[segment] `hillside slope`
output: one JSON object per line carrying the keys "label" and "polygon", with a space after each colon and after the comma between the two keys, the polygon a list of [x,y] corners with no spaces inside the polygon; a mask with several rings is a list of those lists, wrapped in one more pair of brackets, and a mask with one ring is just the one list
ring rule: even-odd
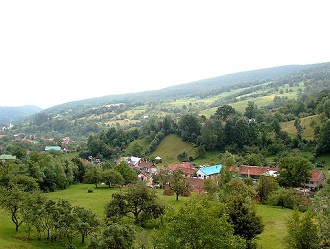
{"label": "hillside slope", "polygon": [[13,107],[0,107],[0,124],[3,125],[9,125],[10,123],[14,123],[19,121],[23,119],[24,118],[39,112],[43,110],[42,109],[36,106],[26,105],[27,106]]}

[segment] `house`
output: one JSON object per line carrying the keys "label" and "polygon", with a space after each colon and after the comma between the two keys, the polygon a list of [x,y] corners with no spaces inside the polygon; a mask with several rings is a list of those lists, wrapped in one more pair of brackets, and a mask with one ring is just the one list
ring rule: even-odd
{"label": "house", "polygon": [[[242,165],[238,167],[240,177],[247,178],[259,179],[261,175],[265,175],[277,177],[280,173],[280,171],[276,168],[270,167],[254,166],[250,166]],[[321,185],[325,180],[325,175],[323,171],[319,170],[311,170],[310,172],[311,176],[309,182],[304,184],[303,185],[308,188],[312,189],[316,189],[320,187]]]}
{"label": "house", "polygon": [[53,150],[60,151],[61,151],[61,147],[59,146],[46,146],[44,150],[47,151]]}
{"label": "house", "polygon": [[139,163],[141,159],[141,158],[133,156],[129,157],[124,157],[119,160],[120,161],[126,162],[129,165],[133,167],[136,167]]}
{"label": "house", "polygon": [[312,170],[310,171],[311,175],[309,182],[304,184],[305,187],[312,189],[318,189],[325,180],[325,175],[323,171],[319,170]]}
{"label": "house", "polygon": [[238,171],[239,175],[243,178],[246,178],[259,179],[261,175],[272,175],[274,176],[278,174],[274,173],[278,171],[278,169],[277,168],[271,167],[255,166],[241,165],[238,167]]}
{"label": "house", "polygon": [[223,165],[219,164],[217,165],[210,166],[204,167],[200,167],[198,171],[196,172],[197,176],[197,178],[202,179],[206,179],[212,177],[214,177],[220,173],[222,166]]}
{"label": "house", "polygon": [[138,164],[134,167],[137,169],[142,172],[146,172],[145,173],[153,175],[158,174],[158,170],[157,166],[153,163],[148,161],[140,160]]}
{"label": "house", "polygon": [[176,170],[182,170],[182,171],[186,177],[190,177],[194,176],[195,172],[196,172],[196,168],[194,167],[192,163],[188,162],[181,162],[183,163],[178,163],[170,165],[165,165],[165,167],[166,167],[172,171],[172,172]]}

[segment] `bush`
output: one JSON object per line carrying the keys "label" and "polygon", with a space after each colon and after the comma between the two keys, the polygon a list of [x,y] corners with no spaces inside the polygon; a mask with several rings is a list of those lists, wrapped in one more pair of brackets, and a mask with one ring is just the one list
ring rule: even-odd
{"label": "bush", "polygon": [[283,209],[284,207],[287,208],[294,209],[298,204],[298,200],[293,191],[294,190],[287,190],[283,188],[281,188],[277,190],[272,192],[269,197],[268,200],[267,204],[270,205],[277,206],[281,206]]}

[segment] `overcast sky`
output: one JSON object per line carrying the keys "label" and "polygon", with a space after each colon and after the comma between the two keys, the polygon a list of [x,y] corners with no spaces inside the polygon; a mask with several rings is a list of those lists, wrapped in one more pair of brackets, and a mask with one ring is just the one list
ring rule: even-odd
{"label": "overcast sky", "polygon": [[157,89],[236,72],[284,65],[317,63],[330,61],[330,36],[329,29],[330,19],[328,1],[262,0],[220,1],[168,0],[164,1],[150,0],[89,1],[79,0],[36,1],[32,0],[12,1],[0,0],[0,79],[1,85],[0,106],[36,105],[45,108],[71,101],[107,95]]}

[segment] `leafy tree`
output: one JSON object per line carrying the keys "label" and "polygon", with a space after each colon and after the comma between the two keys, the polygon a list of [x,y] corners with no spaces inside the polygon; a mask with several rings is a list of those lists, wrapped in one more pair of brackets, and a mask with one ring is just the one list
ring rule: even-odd
{"label": "leafy tree", "polygon": [[293,209],[298,206],[298,201],[292,189],[288,189],[280,188],[278,190],[272,191],[268,197],[267,202],[267,204],[275,206],[280,206],[283,208],[285,208],[283,207]]}
{"label": "leafy tree", "polygon": [[236,113],[234,108],[232,106],[228,105],[223,105],[221,106],[217,109],[216,114],[217,115],[221,118],[219,119],[225,120],[223,121],[227,120],[227,118]]}
{"label": "leafy tree", "polygon": [[187,115],[182,116],[180,120],[179,119],[178,127],[179,133],[182,138],[184,141],[196,143],[197,137],[200,135],[201,125],[197,117],[193,115],[189,114],[185,114]]}
{"label": "leafy tree", "polygon": [[259,198],[262,203],[265,203],[271,192],[279,188],[277,181],[275,180],[277,179],[272,176],[266,176],[262,175],[259,179],[259,181],[257,187],[257,193]]}
{"label": "leafy tree", "polygon": [[102,178],[105,179],[106,184],[108,184],[109,188],[110,188],[112,184],[117,184],[122,185],[124,183],[124,179],[121,174],[117,171],[113,169],[107,169],[102,172]]}
{"label": "leafy tree", "polygon": [[313,215],[312,212],[300,213],[299,211],[295,210],[291,217],[289,219],[287,223],[287,230],[288,232],[285,238],[286,248],[291,249],[320,249],[320,241],[317,232],[317,226],[313,219]]}
{"label": "leafy tree", "polygon": [[211,195],[215,193],[217,189],[217,185],[213,180],[208,178],[209,179],[205,179],[203,184],[203,188],[207,193],[207,194]]}
{"label": "leafy tree", "polygon": [[97,166],[93,166],[89,169],[88,169],[85,175],[84,180],[85,183],[90,183],[95,184],[95,186],[97,189],[98,185],[102,179],[102,173],[103,173],[101,169]]}
{"label": "leafy tree", "polygon": [[81,207],[77,206],[73,208],[73,215],[77,216],[77,221],[75,222],[74,227],[80,234],[82,243],[84,243],[88,235],[94,232],[99,228],[100,222],[96,214],[91,211],[91,210]]}
{"label": "leafy tree", "polygon": [[228,166],[228,167],[236,165],[236,161],[235,156],[231,153],[227,151],[226,150],[224,154],[223,152],[220,156],[220,159],[222,163],[223,166]]}
{"label": "leafy tree", "polygon": [[320,248],[330,248],[330,222],[329,224],[330,216],[330,188],[329,179],[328,179],[325,184],[323,184],[322,188],[317,192],[314,199],[313,200],[312,204],[312,208],[315,212],[315,216],[317,220],[318,231],[318,235],[321,241],[321,245]]}
{"label": "leafy tree", "polygon": [[255,119],[256,117],[257,111],[257,107],[253,101],[248,101],[247,107],[245,109],[244,116],[245,116],[250,119]]}
{"label": "leafy tree", "polygon": [[240,240],[233,236],[233,230],[231,226],[228,222],[224,206],[219,203],[202,199],[198,200],[194,200],[190,202],[176,211],[169,212],[165,217],[163,225],[159,231],[154,236],[154,248],[169,248],[173,249],[190,248],[198,249],[227,248],[244,248],[244,247]]}
{"label": "leafy tree", "polygon": [[18,231],[19,228],[24,221],[24,217],[23,213],[26,208],[29,208],[28,205],[32,201],[33,198],[37,198],[39,196],[38,187],[36,183],[32,177],[19,175],[14,177],[9,180],[8,186],[4,187],[5,186],[1,187],[0,192],[0,205],[11,214],[11,219],[15,225],[15,231]]}
{"label": "leafy tree", "polygon": [[224,186],[225,192],[225,200],[230,199],[233,197],[238,196],[242,196],[243,199],[247,199],[249,200],[253,199],[256,195],[256,191],[255,190],[252,186],[248,185],[242,180],[238,178],[234,178],[236,179],[233,179]]}
{"label": "leafy tree", "polygon": [[133,244],[135,233],[134,229],[130,226],[128,225],[124,225],[117,223],[113,223],[104,228],[101,235],[99,236],[93,236],[90,241],[87,247],[89,249],[126,249],[133,248]]}
{"label": "leafy tree", "polygon": [[264,228],[261,217],[257,215],[255,206],[252,202],[245,199],[240,195],[236,196],[232,195],[227,200],[226,204],[228,208],[227,212],[228,212],[230,222],[233,226],[234,230],[234,235],[237,235],[243,238],[246,242],[246,248],[256,248],[255,243],[255,239],[257,235],[261,234]]}
{"label": "leafy tree", "polygon": [[330,119],[326,121],[325,122],[320,128],[317,144],[316,151],[318,155],[323,154],[321,153],[326,153],[330,152]]}
{"label": "leafy tree", "polygon": [[142,154],[143,150],[143,146],[137,142],[135,142],[137,141],[133,142],[130,148],[130,153],[133,155],[140,156]]}
{"label": "leafy tree", "polygon": [[173,175],[170,181],[170,186],[171,190],[175,192],[176,196],[176,200],[178,201],[179,197],[184,191],[187,185],[186,180],[182,171],[182,170],[178,169],[180,170],[175,170],[173,173]]}
{"label": "leafy tree", "polygon": [[301,186],[309,180],[310,176],[310,171],[312,168],[312,166],[307,159],[297,156],[289,156],[291,157],[287,157],[280,159],[279,164],[280,174],[278,178],[278,181],[281,186],[288,187],[299,187]]}
{"label": "leafy tree", "polygon": [[84,177],[87,169],[83,162],[78,158],[74,158],[70,160],[76,165],[76,167],[77,169],[74,176],[75,182],[82,183],[84,181]]}
{"label": "leafy tree", "polygon": [[141,183],[128,187],[126,191],[121,191],[117,192],[112,195],[112,200],[106,204],[106,220],[108,224],[115,222],[119,220],[124,217],[133,218],[136,224],[144,226],[146,222],[154,218],[159,218],[164,212],[164,206],[161,204],[159,202],[154,191],[142,183]]}
{"label": "leafy tree", "polygon": [[136,182],[138,179],[137,172],[133,169],[126,163],[124,162],[122,162],[120,163],[114,167],[115,170],[121,174],[124,179],[124,183],[127,184]]}

